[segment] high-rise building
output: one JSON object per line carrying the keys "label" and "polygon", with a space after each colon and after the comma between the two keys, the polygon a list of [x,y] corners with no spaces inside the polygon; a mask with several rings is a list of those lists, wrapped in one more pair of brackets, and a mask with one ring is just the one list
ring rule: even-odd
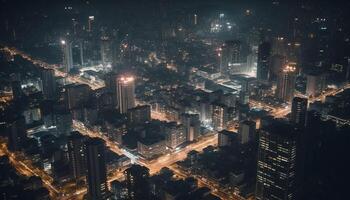
{"label": "high-rise building", "polygon": [[127,197],[127,190],[125,186],[124,182],[121,182],[117,180],[115,180],[110,183],[111,187],[111,191],[113,195],[112,194],[112,199],[116,200],[120,200],[128,198]]}
{"label": "high-rise building", "polygon": [[68,152],[70,168],[75,179],[77,180],[85,176],[86,174],[86,157],[85,146],[85,142],[87,139],[87,137],[85,137],[78,132],[72,132],[70,136],[68,138],[68,142],[67,144],[68,148]]}
{"label": "high-rise building", "polygon": [[131,124],[142,124],[146,122],[151,120],[151,107],[148,105],[141,105],[143,106],[139,106],[129,109],[128,112],[128,122]]}
{"label": "high-rise building", "polygon": [[118,75],[116,73],[112,72],[111,72],[107,74],[106,73],[105,80],[106,89],[108,93],[111,97],[112,102],[111,102],[113,107],[116,108],[118,108],[117,90],[117,83]]}
{"label": "high-rise building", "polygon": [[32,103],[34,104],[30,104],[28,108],[23,111],[22,114],[25,118],[25,123],[27,124],[31,124],[35,122],[40,121],[42,118],[41,111],[39,105]]}
{"label": "high-rise building", "polygon": [[21,82],[19,80],[15,80],[11,82],[12,91],[13,99],[16,100],[17,100],[23,97],[24,95],[23,91],[21,87]]}
{"label": "high-rise building", "polygon": [[[123,144],[123,138],[127,133],[127,127],[126,120],[122,118],[119,117],[119,119],[110,122],[109,120],[105,121],[105,128],[107,129],[106,132],[109,137],[112,141],[116,142],[121,145]],[[118,118],[117,116],[116,118]]]}
{"label": "high-rise building", "polygon": [[26,129],[25,118],[22,116],[21,116],[13,120],[11,120],[8,124],[8,149],[12,151],[17,151],[21,150],[23,144],[26,138]]}
{"label": "high-rise building", "polygon": [[148,137],[140,139],[137,143],[137,151],[143,158],[150,159],[154,158],[167,152],[166,142],[163,138],[157,137]]}
{"label": "high-rise building", "polygon": [[119,76],[117,80],[117,85],[116,90],[118,106],[120,113],[127,113],[128,109],[135,107],[135,82],[134,77],[130,76]]}
{"label": "high-rise building", "polygon": [[63,62],[64,70],[67,74],[68,73],[73,69],[73,61],[72,46],[72,42],[68,40],[61,40],[62,49],[63,55]]}
{"label": "high-rise building", "polygon": [[88,19],[88,25],[87,30],[88,32],[92,32],[93,30],[93,25],[95,18],[94,16],[89,16]]}
{"label": "high-rise building", "polygon": [[56,131],[58,135],[69,135],[72,129],[72,113],[68,110],[64,108],[55,108],[54,114],[53,117],[53,126],[56,126]]}
{"label": "high-rise building", "polygon": [[276,80],[276,79],[281,71],[283,71],[283,67],[285,66],[286,62],[286,57],[281,55],[272,55],[270,61],[270,75],[269,79],[272,80]]}
{"label": "high-rise building", "polygon": [[234,67],[234,64],[240,63],[241,59],[240,60],[241,48],[241,42],[236,40],[234,41],[226,41],[222,47],[221,46],[222,52],[221,50],[220,65],[220,71],[222,75],[227,75],[231,73],[238,72],[240,72],[241,69],[237,68]]}
{"label": "high-rise building", "polygon": [[273,37],[272,43],[272,47],[271,51],[272,55],[279,55],[283,56],[286,55],[286,46],[284,37],[275,37],[274,39]]}
{"label": "high-rise building", "polygon": [[95,200],[99,200],[106,199],[108,193],[107,178],[107,174],[105,154],[105,142],[101,139],[95,138],[91,138],[85,142],[86,149],[87,165],[87,179],[88,191],[87,193],[88,199]]}
{"label": "high-rise building", "polygon": [[101,45],[100,49],[101,57],[102,64],[105,66],[110,65],[112,65],[113,59],[113,49],[111,40],[106,36],[102,37],[101,38]]}
{"label": "high-rise building", "polygon": [[241,85],[241,90],[239,94],[239,102],[244,105],[248,104],[249,102],[250,89],[249,86],[250,82],[249,79],[244,79],[240,81]]}
{"label": "high-rise building", "polygon": [[82,84],[80,85],[70,85],[66,87],[66,98],[67,108],[71,110],[72,109],[76,108],[81,107],[88,101],[91,93],[91,89],[88,85]]}
{"label": "high-rise building", "polygon": [[257,73],[257,80],[262,82],[266,82],[269,80],[269,76],[270,66],[269,68],[270,63],[271,47],[270,43],[266,42],[264,42],[258,46],[258,54]]}
{"label": "high-rise building", "polygon": [[350,58],[347,59],[347,64],[345,78],[346,82],[350,82]]}
{"label": "high-rise building", "polygon": [[202,100],[200,103],[200,115],[199,113],[200,118],[200,122],[204,124],[210,124],[212,119],[211,108],[212,108],[209,101],[207,100]]}
{"label": "high-rise building", "polygon": [[195,140],[199,137],[200,133],[200,124],[199,115],[197,114],[182,114],[180,117],[181,121],[180,119],[181,122],[184,126],[186,137],[187,138],[186,140],[190,142],[194,141]]}
{"label": "high-rise building", "polygon": [[246,60],[246,72],[250,73],[251,72],[256,71],[258,55],[258,47],[257,45],[253,45],[251,48],[250,52],[247,57]]}
{"label": "high-rise building", "polygon": [[213,104],[212,120],[213,128],[216,130],[220,131],[226,128],[227,126],[227,115],[228,109],[226,106],[216,103]]}
{"label": "high-rise building", "polygon": [[199,15],[195,14],[193,16],[193,25],[197,25],[198,23],[198,16]]}
{"label": "high-rise building", "polygon": [[175,149],[186,141],[187,138],[186,137],[185,130],[183,125],[177,125],[177,123],[175,122],[171,122],[167,124],[166,123],[165,130],[166,140],[166,144],[169,148],[174,149]]}
{"label": "high-rise building", "polygon": [[325,74],[321,73],[311,73],[307,74],[306,94],[308,96],[316,96],[322,93],[322,92],[325,88],[326,84],[326,79]]}
{"label": "high-rise building", "polygon": [[85,62],[84,64],[84,42],[85,41],[81,40],[79,42],[79,50],[80,62],[81,66],[84,66]]}
{"label": "high-rise building", "polygon": [[279,75],[277,81],[276,97],[286,102],[291,102],[291,101],[294,96],[294,92],[296,79],[296,68],[293,66],[289,65],[285,65],[285,66],[283,70]]}
{"label": "high-rise building", "polygon": [[245,121],[241,121],[239,125],[239,130],[238,132],[241,145],[242,144],[244,144],[254,139],[255,139],[256,133],[256,123],[254,121],[250,121],[246,120]]}
{"label": "high-rise building", "polygon": [[258,160],[256,190],[256,198],[260,200],[268,200],[287,199],[292,200],[297,199],[296,195],[297,177],[296,179],[297,171],[297,139],[299,134],[299,130],[287,123],[275,120],[271,124],[260,129],[259,138]]}
{"label": "high-rise building", "polygon": [[291,123],[295,124],[299,126],[305,126],[306,121],[307,111],[308,99],[304,98],[296,97],[294,97],[292,101],[291,114],[290,119]]}
{"label": "high-rise building", "polygon": [[227,130],[223,130],[218,133],[218,145],[219,147],[223,147],[232,146],[238,144],[238,139],[237,139],[238,134],[236,132],[232,132]]}
{"label": "high-rise building", "polygon": [[54,70],[52,69],[43,69],[41,73],[42,89],[42,91],[44,99],[48,99],[53,100],[51,99],[56,99],[57,88],[55,78]]}
{"label": "high-rise building", "polygon": [[220,102],[226,106],[229,107],[235,107],[236,105],[236,94],[230,93],[225,93],[227,94],[223,94],[220,99]]}
{"label": "high-rise building", "polygon": [[144,200],[148,200],[150,199],[149,178],[150,174],[149,173],[149,169],[145,167],[138,165],[134,165],[124,171],[125,178],[126,182],[126,186],[128,191],[128,198],[126,199],[134,200],[138,200],[142,199]]}

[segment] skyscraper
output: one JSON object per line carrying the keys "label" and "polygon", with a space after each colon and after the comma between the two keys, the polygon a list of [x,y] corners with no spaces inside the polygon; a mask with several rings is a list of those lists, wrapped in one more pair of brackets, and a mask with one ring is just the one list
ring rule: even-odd
{"label": "skyscraper", "polygon": [[54,70],[52,69],[43,69],[41,73],[42,89],[42,91],[44,99],[55,99],[56,97],[57,88],[54,74]]}
{"label": "skyscraper", "polygon": [[313,72],[315,73],[311,73],[307,74],[306,94],[308,96],[316,96],[322,93],[322,92],[325,88],[326,84],[326,77],[323,73],[319,73]]}
{"label": "skyscraper", "polygon": [[88,100],[90,96],[91,90],[91,89],[88,85],[82,84],[80,85],[71,85],[67,86],[66,91],[66,98],[67,108],[71,110],[72,109],[79,107],[82,107]]}
{"label": "skyscraper", "polygon": [[197,114],[182,114],[180,118],[181,120],[181,122],[184,126],[186,137],[187,141],[191,142],[199,137],[200,133],[200,124],[199,115]]}
{"label": "skyscraper", "polygon": [[88,32],[92,32],[93,30],[93,25],[95,18],[94,16],[89,16],[88,19],[88,25],[87,30]]}
{"label": "skyscraper", "polygon": [[258,46],[258,54],[257,73],[257,80],[263,82],[267,82],[269,79],[269,73],[270,69],[269,64],[270,66],[271,47],[270,43],[266,42],[264,42]]}
{"label": "skyscraper", "polygon": [[135,107],[135,82],[134,77],[130,76],[122,76],[118,77],[116,90],[118,107],[121,114],[122,113],[127,113],[128,109]]}
{"label": "skyscraper", "polygon": [[285,39],[282,37],[276,37],[272,39],[272,46],[271,50],[272,55],[279,55],[284,56],[286,53],[286,48]]}
{"label": "skyscraper", "polygon": [[112,103],[111,101],[113,107],[118,108],[117,90],[117,83],[118,75],[116,73],[112,72],[111,72],[105,75],[105,83],[108,94],[111,96]]}
{"label": "skyscraper", "polygon": [[285,66],[283,70],[279,75],[277,81],[276,97],[286,102],[291,102],[291,101],[294,96],[294,92],[296,79],[296,68],[293,66],[289,65],[285,65]]}
{"label": "skyscraper", "polygon": [[239,135],[240,143],[244,144],[254,139],[256,135],[256,123],[254,121],[250,121],[246,120],[245,121],[241,121],[239,125],[239,129],[238,133]]}
{"label": "skyscraper", "polygon": [[293,98],[291,110],[291,115],[290,119],[291,123],[295,124],[299,126],[305,126],[307,113],[307,108],[308,100],[305,98],[296,97],[294,98]]}
{"label": "skyscraper", "polygon": [[24,93],[21,87],[21,82],[19,80],[15,80],[11,82],[12,91],[13,99],[16,100],[21,99],[24,95]]}
{"label": "skyscraper", "polygon": [[67,147],[68,145],[68,150],[69,162],[72,173],[75,179],[78,179],[86,175],[86,162],[85,141],[88,139],[82,135],[78,132],[72,132],[70,136],[68,138],[68,142]]}
{"label": "skyscraper", "polygon": [[244,105],[248,104],[249,100],[250,91],[249,90],[249,85],[250,83],[248,79],[243,79],[240,81],[241,85],[241,90],[239,94],[239,102]]}
{"label": "skyscraper", "polygon": [[177,147],[185,142],[186,142],[187,137],[186,136],[185,130],[183,125],[177,125],[177,123],[175,122],[171,122],[165,125],[165,131],[166,144],[169,148],[174,149],[178,148]]}
{"label": "skyscraper", "polygon": [[231,73],[234,72],[238,72],[241,70],[233,67],[233,66],[241,61],[240,57],[241,51],[241,42],[236,40],[234,41],[226,41],[222,47],[222,50],[220,60],[220,73],[221,71],[222,75],[226,75]]}
{"label": "skyscraper", "polygon": [[86,149],[87,163],[87,175],[88,191],[87,196],[88,194],[88,199],[93,200],[101,200],[106,198],[108,193],[107,180],[107,173],[105,155],[105,142],[101,139],[95,138],[91,138],[85,142]]}
{"label": "skyscraper", "polygon": [[274,82],[283,69],[286,63],[286,57],[281,55],[272,55],[270,61],[270,75],[269,80],[274,80]]}
{"label": "skyscraper", "polygon": [[110,37],[105,36],[103,37],[101,37],[101,50],[100,48],[101,58],[102,63],[104,66],[111,65],[112,65],[113,59],[113,52],[112,41],[108,38]]}
{"label": "skyscraper", "polygon": [[346,82],[349,82],[350,80],[350,58],[347,59],[347,64],[345,78]]}
{"label": "skyscraper", "polygon": [[126,186],[128,191],[128,199],[131,200],[138,200],[142,199],[144,200],[148,200],[150,199],[149,178],[149,169],[145,167],[138,165],[134,165],[124,171],[125,178],[126,182]]}
{"label": "skyscraper", "polygon": [[143,106],[139,106],[129,109],[128,112],[128,121],[129,123],[134,125],[137,124],[142,124],[146,122],[151,120],[151,109],[149,105],[141,105]]}
{"label": "skyscraper", "polygon": [[213,128],[216,130],[220,131],[226,128],[227,124],[227,107],[223,105],[216,103],[213,104],[212,120]]}
{"label": "skyscraper", "polygon": [[81,66],[84,66],[85,62],[84,64],[84,40],[80,40],[79,43],[79,50],[80,62]]}
{"label": "skyscraper", "polygon": [[292,126],[281,121],[275,120],[269,125],[261,129],[260,132],[258,156],[257,176],[256,189],[256,198],[259,200],[268,200],[287,199],[292,200],[297,199],[296,194],[296,190],[297,182],[296,178],[297,168],[296,164],[297,154],[297,139],[299,131]]}
{"label": "skyscraper", "polygon": [[8,149],[12,151],[17,151],[21,149],[24,141],[25,141],[26,137],[26,133],[25,118],[24,119],[23,115],[12,120],[8,123]]}
{"label": "skyscraper", "polygon": [[62,49],[63,55],[63,63],[64,69],[66,73],[69,73],[72,68],[73,70],[73,63],[72,46],[72,42],[71,42],[68,40],[61,40]]}
{"label": "skyscraper", "polygon": [[236,132],[232,132],[227,130],[223,130],[219,132],[218,133],[218,147],[224,147],[238,145],[238,134]]}

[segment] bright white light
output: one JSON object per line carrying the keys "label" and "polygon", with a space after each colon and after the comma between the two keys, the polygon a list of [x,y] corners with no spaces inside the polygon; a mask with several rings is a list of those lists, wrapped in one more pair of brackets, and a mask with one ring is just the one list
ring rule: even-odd
{"label": "bright white light", "polygon": [[134,81],[134,77],[131,76],[127,77],[122,76],[121,78],[120,76],[120,81],[121,81],[125,84],[129,83],[130,82]]}
{"label": "bright white light", "polygon": [[61,40],[61,44],[64,45],[66,44],[66,41],[65,40]]}

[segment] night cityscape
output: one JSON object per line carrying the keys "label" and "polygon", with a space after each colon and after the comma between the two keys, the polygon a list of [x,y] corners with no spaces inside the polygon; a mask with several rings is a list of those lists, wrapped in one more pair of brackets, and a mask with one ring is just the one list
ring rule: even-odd
{"label": "night cityscape", "polygon": [[342,0],[107,0],[0,0],[0,200],[344,200],[349,198],[350,171],[350,1]]}

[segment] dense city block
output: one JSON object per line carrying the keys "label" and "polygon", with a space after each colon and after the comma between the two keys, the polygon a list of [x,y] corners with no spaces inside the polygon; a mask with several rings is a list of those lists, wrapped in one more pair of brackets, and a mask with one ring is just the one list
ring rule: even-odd
{"label": "dense city block", "polygon": [[350,2],[323,0],[143,0],[0,0],[0,200],[335,200],[348,199],[350,127]]}

